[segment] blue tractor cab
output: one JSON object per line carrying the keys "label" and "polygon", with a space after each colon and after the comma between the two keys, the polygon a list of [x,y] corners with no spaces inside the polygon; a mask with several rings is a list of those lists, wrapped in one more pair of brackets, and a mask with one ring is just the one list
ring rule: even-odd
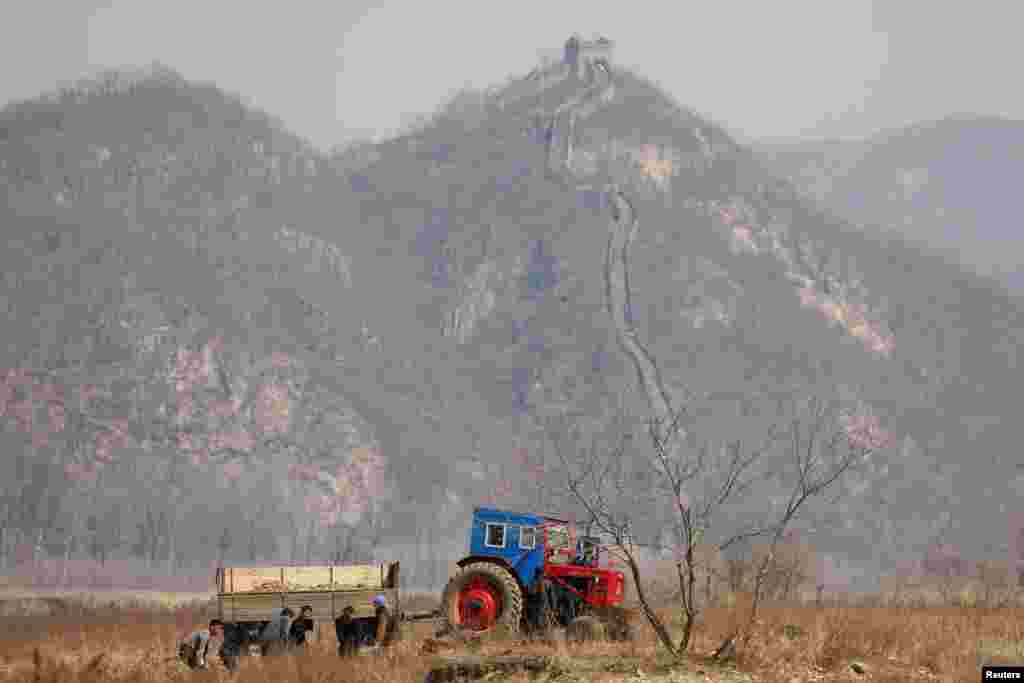
{"label": "blue tractor cab", "polygon": [[463,561],[475,558],[491,558],[499,560],[500,564],[507,566],[524,586],[531,586],[543,571],[544,559],[544,524],[548,519],[539,515],[501,511],[493,508],[480,507],[475,510],[469,536],[469,556]]}

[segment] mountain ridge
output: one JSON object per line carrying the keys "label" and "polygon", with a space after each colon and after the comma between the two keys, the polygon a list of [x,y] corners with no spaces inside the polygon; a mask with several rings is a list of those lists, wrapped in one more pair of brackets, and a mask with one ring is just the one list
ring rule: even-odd
{"label": "mountain ridge", "polygon": [[[8,195],[8,222],[24,226],[26,247],[45,252],[49,232],[72,234],[56,251],[65,262],[91,250],[108,260],[69,274],[66,288],[86,291],[84,308],[103,309],[102,291],[150,289],[181,306],[202,304],[209,327],[230,330],[239,353],[269,353],[280,346],[309,365],[372,426],[401,495],[386,507],[394,537],[420,538],[419,562],[438,549],[462,547],[438,529],[418,530],[415,520],[451,493],[459,500],[446,514],[464,524],[465,502],[482,496],[481,485],[510,478],[522,491],[509,494],[510,505],[531,486],[506,460],[515,443],[545,452],[534,417],[569,409],[605,417],[602,395],[617,383],[636,384],[624,358],[616,354],[601,284],[606,248],[600,182],[568,192],[546,180],[545,146],[530,107],[502,106],[519,82],[511,81],[501,91],[456,97],[450,107],[402,136],[328,157],[251,118],[228,98],[199,105],[188,85],[137,87],[106,116],[66,113],[61,141],[0,135]],[[639,333],[661,362],[668,386],[748,395],[762,389],[811,382],[861,385],[861,393],[912,438],[906,478],[932,480],[931,463],[953,466],[975,440],[957,431],[946,416],[973,409],[1009,425],[1021,324],[1021,307],[983,281],[932,259],[896,236],[883,241],[802,202],[791,184],[778,180],[721,129],[685,110],[646,80],[616,68],[614,101],[589,117],[574,149],[596,177],[630,172],[643,220],[630,257]],[[900,482],[874,482],[873,501],[895,498],[892,508],[861,504],[862,525],[841,537],[848,553],[866,558],[872,546],[864,539],[920,509],[895,495]],[[802,308],[781,253],[839,288]],[[27,304],[27,274],[10,278],[15,319],[52,318],[55,311]],[[894,337],[890,357],[877,359],[859,336],[870,319]],[[1007,482],[979,470],[958,478],[964,491]],[[43,337],[48,348],[82,331],[67,323]],[[913,541],[924,543],[936,532],[928,523],[906,524]],[[994,453],[1011,438],[1001,426],[982,436]],[[113,265],[137,273],[136,284],[126,285],[107,270]],[[1005,328],[964,335],[1001,317]],[[564,95],[545,89],[540,105],[552,104]],[[21,344],[41,343],[26,325]],[[840,307],[847,319],[823,322]],[[65,173],[71,157],[79,162],[75,174]],[[446,569],[425,572],[428,584]],[[55,200],[66,189],[68,205]]]}

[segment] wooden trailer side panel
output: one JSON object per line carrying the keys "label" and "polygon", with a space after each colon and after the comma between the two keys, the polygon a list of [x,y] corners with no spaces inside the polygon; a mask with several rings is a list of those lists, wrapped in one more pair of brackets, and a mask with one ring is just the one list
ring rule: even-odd
{"label": "wooden trailer side panel", "polygon": [[290,566],[268,567],[229,567],[217,570],[217,588],[219,593],[226,594],[251,593],[269,593],[344,590],[372,590],[398,587],[398,562],[378,564],[343,566]]}
{"label": "wooden trailer side panel", "polygon": [[284,581],[283,568],[279,567],[258,568],[230,567],[222,570],[223,584],[218,591],[225,593],[245,593],[262,591],[267,592],[279,591],[284,588]]}

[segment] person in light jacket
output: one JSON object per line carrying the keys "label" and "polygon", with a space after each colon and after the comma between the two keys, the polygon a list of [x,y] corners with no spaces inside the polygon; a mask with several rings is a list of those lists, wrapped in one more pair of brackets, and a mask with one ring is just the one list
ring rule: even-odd
{"label": "person in light jacket", "polygon": [[222,645],[224,634],[224,623],[218,619],[214,619],[209,622],[209,627],[192,633],[179,643],[178,656],[190,669],[207,669],[209,657],[219,652]]}
{"label": "person in light jacket", "polygon": [[281,653],[285,649],[292,619],[294,612],[289,608],[284,608],[269,622],[260,634],[262,652],[264,656]]}
{"label": "person in light jacket", "polygon": [[397,639],[398,631],[398,625],[396,617],[388,607],[386,599],[384,595],[377,595],[372,602],[375,608],[375,614],[376,620],[375,624],[374,643],[374,648],[384,648],[388,647]]}

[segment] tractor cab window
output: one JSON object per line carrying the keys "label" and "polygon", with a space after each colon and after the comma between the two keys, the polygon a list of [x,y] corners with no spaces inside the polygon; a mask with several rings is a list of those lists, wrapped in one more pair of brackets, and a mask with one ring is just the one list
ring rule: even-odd
{"label": "tractor cab window", "polygon": [[577,550],[578,558],[578,563],[587,566],[596,566],[599,541],[595,538],[591,537],[585,537],[580,540]]}
{"label": "tractor cab window", "polygon": [[549,561],[556,563],[565,563],[571,558],[567,556],[565,551],[571,547],[571,541],[568,527],[564,525],[553,525],[548,528],[547,535],[547,546],[546,553],[549,557]]}
{"label": "tractor cab window", "polygon": [[504,524],[493,524],[489,523],[486,525],[485,540],[486,547],[505,548],[505,536],[506,528]]}
{"label": "tractor cab window", "polygon": [[536,546],[536,542],[537,528],[524,526],[520,528],[519,545],[520,549],[534,549]]}

